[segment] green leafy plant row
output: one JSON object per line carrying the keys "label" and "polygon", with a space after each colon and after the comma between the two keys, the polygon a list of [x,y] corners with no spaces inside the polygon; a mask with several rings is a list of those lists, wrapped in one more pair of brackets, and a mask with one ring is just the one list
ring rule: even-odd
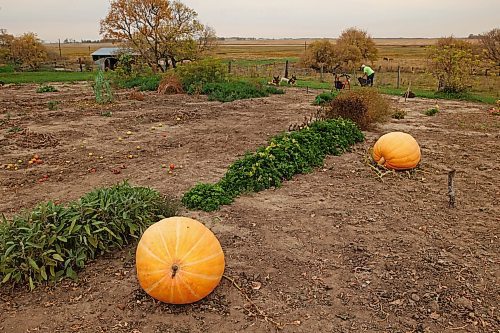
{"label": "green leafy plant row", "polygon": [[77,201],[71,202],[66,205],[59,205],[51,202],[40,204],[31,211],[22,213],[7,220],[3,215],[0,220],[0,285],[12,285],[27,284],[31,290],[37,285],[46,281],[56,282],[66,277],[76,278],[78,270],[84,267],[85,263],[99,255],[124,246],[132,239],[139,237],[148,226],[162,218],[175,215],[176,207],[174,202],[161,196],[158,192],[148,188],[134,187],[125,182],[109,188],[98,189],[87,194]]}
{"label": "green leafy plant row", "polygon": [[202,93],[208,95],[209,100],[216,100],[222,102],[229,102],[237,100],[253,98],[266,97],[272,94],[284,94],[284,90],[273,87],[265,86],[261,84],[244,81],[230,81],[226,82],[206,83],[202,88]]}
{"label": "green leafy plant row", "polygon": [[309,172],[314,168],[322,165],[326,155],[339,155],[346,150],[353,144],[364,140],[363,134],[353,121],[339,118],[314,122],[308,127],[299,131],[284,133],[271,139],[268,145],[260,148],[254,153],[248,153],[242,158],[232,164],[222,179],[217,184],[198,184],[191,189],[183,196],[182,201],[185,206],[191,209],[198,209],[206,211],[215,211],[222,205],[230,204],[238,195],[247,192],[256,192],[273,187],[279,187],[284,180],[289,180],[296,174]]}

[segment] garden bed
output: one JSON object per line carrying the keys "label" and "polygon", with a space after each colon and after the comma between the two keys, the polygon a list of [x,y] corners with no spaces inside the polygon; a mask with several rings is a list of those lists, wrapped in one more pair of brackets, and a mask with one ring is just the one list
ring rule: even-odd
{"label": "garden bed", "polygon": [[[408,111],[404,119],[391,121],[366,134],[366,142],[355,146],[353,151],[337,157],[327,157],[324,164],[310,173],[293,177],[279,188],[240,196],[232,204],[214,212],[182,211],[183,215],[199,219],[212,229],[220,240],[226,256],[226,275],[238,283],[253,302],[275,321],[286,325],[283,332],[403,331],[416,332],[492,332],[500,328],[497,307],[500,302],[497,278],[499,274],[498,223],[499,210],[500,118],[487,113],[488,106],[464,102],[417,99],[410,100],[393,99],[396,108]],[[0,165],[17,164],[17,169],[0,168],[0,211],[11,217],[22,209],[29,209],[39,202],[50,200],[65,202],[76,199],[97,187],[112,185],[128,179],[132,184],[151,187],[163,194],[179,197],[198,182],[216,182],[222,178],[230,164],[267,143],[269,138],[287,130],[290,124],[299,123],[318,108],[310,104],[318,93],[290,87],[284,95],[225,103],[209,102],[206,96],[169,96],[146,93],[144,101],[128,101],[128,91],[119,91],[114,104],[102,106],[94,104],[90,85],[58,84],[54,93],[36,94],[37,85],[0,86]],[[161,305],[148,297],[139,289],[134,270],[134,243],[123,250],[110,253],[92,262],[82,270],[78,281],[67,280],[53,287],[41,287],[31,293],[21,289],[0,289],[0,332],[186,332],[217,331],[273,332],[276,326],[257,313],[227,279],[205,300],[190,306]],[[366,152],[380,135],[393,129],[410,132],[422,144],[423,160],[418,172],[385,175],[382,183],[365,162]],[[456,168],[457,209],[449,209],[447,201],[447,173],[450,168]],[[441,112],[432,117],[422,114],[437,103]],[[34,154],[38,154],[44,163],[27,166]],[[56,110],[48,110],[48,101],[60,101]]]}

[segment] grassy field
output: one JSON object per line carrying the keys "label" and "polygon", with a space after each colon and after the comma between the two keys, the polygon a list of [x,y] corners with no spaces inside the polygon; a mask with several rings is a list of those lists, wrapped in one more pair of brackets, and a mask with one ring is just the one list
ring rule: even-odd
{"label": "grassy field", "polygon": [[1,81],[7,84],[34,83],[61,82],[70,82],[91,80],[94,79],[95,73],[91,72],[18,72],[14,73],[0,73],[0,81]]}

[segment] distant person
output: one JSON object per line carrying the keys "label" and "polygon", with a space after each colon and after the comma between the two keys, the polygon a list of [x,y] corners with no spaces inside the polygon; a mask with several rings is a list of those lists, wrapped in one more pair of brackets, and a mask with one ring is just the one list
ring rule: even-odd
{"label": "distant person", "polygon": [[367,76],[366,77],[367,80],[366,85],[373,86],[375,71],[370,67],[363,64],[361,67],[362,70],[364,74],[363,77]]}

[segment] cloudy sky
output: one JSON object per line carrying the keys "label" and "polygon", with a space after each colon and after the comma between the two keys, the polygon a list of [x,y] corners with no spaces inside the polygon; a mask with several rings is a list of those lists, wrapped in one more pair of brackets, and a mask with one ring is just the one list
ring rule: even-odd
{"label": "cloudy sky", "polygon": [[[500,26],[500,0],[412,0],[408,1],[396,0],[323,0],[184,0],[183,2],[198,12],[201,21],[214,27],[218,35],[224,37],[236,36],[249,37],[285,38],[316,37],[337,37],[343,29],[354,26],[366,30],[374,37],[438,37],[452,35],[459,37],[485,32]],[[45,41],[55,41],[59,38],[86,39],[99,39],[99,20],[106,15],[109,5],[109,0],[0,0],[0,27],[15,35],[30,31],[35,32]]]}

